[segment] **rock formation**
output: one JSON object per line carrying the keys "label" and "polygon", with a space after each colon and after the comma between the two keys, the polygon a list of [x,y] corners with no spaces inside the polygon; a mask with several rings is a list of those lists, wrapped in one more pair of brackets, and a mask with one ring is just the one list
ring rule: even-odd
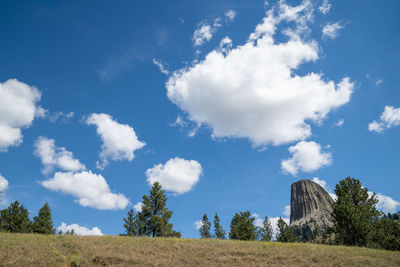
{"label": "rock formation", "polygon": [[331,216],[332,210],[332,205],[333,201],[329,194],[318,184],[309,180],[301,180],[292,184],[291,189],[291,205],[290,226],[292,226],[297,236],[303,241],[311,238],[327,228],[333,226],[333,221]]}

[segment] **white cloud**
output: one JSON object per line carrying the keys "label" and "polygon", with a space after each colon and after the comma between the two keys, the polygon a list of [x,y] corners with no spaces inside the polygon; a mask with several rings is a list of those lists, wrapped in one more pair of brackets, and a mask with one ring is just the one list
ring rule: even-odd
{"label": "white cloud", "polygon": [[74,117],[74,112],[65,113],[60,111],[52,112],[54,113],[49,114],[49,111],[46,110],[46,115],[44,116],[47,116],[50,122],[54,123],[58,121],[59,120],[63,121],[61,122],[66,122],[70,119]]}
{"label": "white cloud", "polygon": [[232,47],[232,41],[229,37],[225,37],[220,41],[219,48],[220,46],[220,51],[225,54],[227,54],[230,50]]}
{"label": "white cloud", "polygon": [[230,22],[234,22],[233,21],[236,15],[236,11],[231,9],[225,13],[225,15]]}
{"label": "white cloud", "polygon": [[191,190],[199,180],[202,173],[202,168],[199,162],[192,160],[187,160],[177,157],[169,159],[165,164],[159,164],[151,168],[146,171],[147,181],[150,185],[157,181],[162,185],[163,189],[174,192],[177,194],[182,194],[187,192]]}
{"label": "white cloud", "polygon": [[291,206],[290,205],[286,205],[284,209],[283,214],[285,217],[290,217],[291,210]]}
{"label": "white cloud", "polygon": [[10,79],[5,82],[0,84],[0,152],[6,152],[10,146],[17,146],[23,142],[23,137],[21,133],[22,128],[30,127],[35,117],[41,117],[45,114],[43,109],[37,105],[41,98],[41,94],[37,88],[26,84],[15,79]]}
{"label": "white cloud", "polygon": [[328,1],[329,0],[323,0],[322,5],[318,8],[321,13],[325,15],[328,13],[332,6]]}
{"label": "white cloud", "polygon": [[202,224],[202,220],[197,220],[199,221],[195,221],[194,224],[195,228],[198,230],[202,227],[203,223]]}
{"label": "white cloud", "polygon": [[344,123],[344,119],[342,119],[338,120],[335,124],[335,126],[340,127],[342,127]]}
{"label": "white cloud", "polygon": [[102,210],[115,210],[124,209],[129,204],[129,200],[122,194],[116,194],[111,192],[107,183],[103,176],[99,174],[95,174],[90,171],[83,171],[79,173],[67,172],[55,172],[54,177],[40,183],[46,188],[55,191],[57,191],[74,196],[79,204],[85,207],[90,207]]}
{"label": "white cloud", "polygon": [[5,192],[8,188],[8,184],[9,185],[7,178],[6,180],[0,173],[0,194]]}
{"label": "white cloud", "polygon": [[73,230],[76,235],[89,236],[101,236],[103,235],[101,231],[98,227],[94,227],[91,229],[75,224],[68,225],[64,222],[62,222],[62,223],[57,229],[58,232],[61,231],[65,234],[68,231],[72,232],[71,231]]}
{"label": "white cloud", "polygon": [[110,115],[102,113],[100,114],[92,113],[85,122],[89,125],[97,125],[97,133],[101,138],[103,142],[100,154],[101,162],[97,162],[97,167],[101,169],[108,165],[110,160],[114,161],[125,160],[132,161],[134,157],[134,151],[143,148],[146,143],[139,141],[133,128],[126,124],[121,124],[114,120]]}
{"label": "white cloud", "polygon": [[379,122],[375,121],[371,122],[368,126],[369,131],[374,131],[378,133],[382,133],[385,129],[388,129],[392,127],[397,126],[400,124],[400,108],[395,108],[392,106],[385,106],[384,111],[381,116]]}
{"label": "white cloud", "polygon": [[345,28],[343,27],[345,26],[338,22],[334,23],[328,23],[324,26],[322,30],[323,36],[323,38],[326,38],[335,39],[338,35],[340,29]]}
{"label": "white cloud", "polygon": [[[322,121],[331,110],[348,103],[354,87],[349,78],[345,78],[338,84],[332,81],[324,81],[321,73],[309,73],[301,77],[294,72],[303,63],[318,60],[318,44],[314,41],[301,41],[301,34],[306,31],[305,26],[310,19],[309,2],[305,1],[300,7],[290,7],[280,2],[277,16],[274,8],[268,12],[262,23],[258,25],[245,45],[235,47],[226,54],[218,48],[210,52],[203,61],[196,62],[190,67],[175,71],[170,77],[166,84],[168,98],[188,115],[188,119],[200,125],[205,125],[212,129],[212,136],[218,138],[231,137],[236,138],[240,137],[250,139],[254,145],[259,146],[269,144],[278,145],[305,139],[311,135],[311,127],[309,123]],[[295,22],[295,29],[284,31],[291,38],[286,42],[275,43],[274,36],[276,28],[281,21]]]}
{"label": "white cloud", "polygon": [[289,147],[289,151],[292,155],[292,157],[286,160],[282,160],[281,165],[282,170],[286,173],[290,173],[290,174],[295,176],[299,171],[306,172],[311,172],[317,170],[322,167],[329,166],[332,162],[332,158],[331,153],[327,152],[323,152],[321,146],[317,143],[313,141],[301,141],[294,146]]}
{"label": "white cloud", "polygon": [[376,86],[378,86],[382,84],[383,82],[383,80],[382,79],[378,79],[375,83]]}
{"label": "white cloud", "polygon": [[253,217],[255,218],[254,223],[255,226],[259,227],[263,227],[263,221],[265,221],[261,218],[260,217],[257,213],[253,213],[252,216]]}
{"label": "white cloud", "polygon": [[324,189],[326,190],[333,200],[336,200],[337,198],[336,194],[332,192],[332,190],[327,185],[326,181],[318,178],[319,177],[314,177],[312,181],[318,184]]}
{"label": "white cloud", "polygon": [[173,127],[177,126],[182,128],[186,126],[187,123],[185,121],[180,114],[178,114],[176,119],[175,122],[170,124],[170,126],[174,126]]}
{"label": "white cloud", "polygon": [[371,122],[368,126],[368,130],[370,131],[374,131],[378,133],[382,133],[384,129],[382,123],[376,122],[378,121],[375,121]]}
{"label": "white cloud", "polygon": [[85,165],[80,162],[79,160],[75,159],[72,152],[68,151],[63,147],[55,147],[55,139],[49,139],[41,135],[36,141],[34,145],[35,149],[34,154],[40,158],[44,166],[43,173],[48,174],[56,167],[66,171],[78,171],[86,169]]}
{"label": "white cloud", "polygon": [[217,29],[213,27],[207,23],[203,22],[199,24],[193,35],[194,46],[199,46],[210,40],[211,40],[212,37],[216,30]]}
{"label": "white cloud", "polygon": [[[377,204],[377,209],[384,211],[386,213],[394,213],[397,211],[397,207],[399,207],[400,206],[400,202],[397,201],[388,196],[378,193],[377,196],[379,202]],[[370,195],[372,195],[372,192],[369,192]]]}
{"label": "white cloud", "polygon": [[143,203],[141,202],[137,202],[133,207],[133,209],[137,212],[141,212],[142,210]]}
{"label": "white cloud", "polygon": [[169,72],[166,68],[162,62],[154,58],[153,57],[153,62],[159,69],[163,74],[168,75],[169,75]]}
{"label": "white cloud", "polygon": [[[200,22],[197,26],[196,30],[194,31],[192,39],[194,42],[194,46],[200,46],[209,41],[212,39],[214,33],[218,31],[218,29],[222,27],[222,19],[223,18],[219,17],[214,19],[213,23],[211,24],[205,21]],[[224,15],[227,17],[228,21],[232,22],[236,14],[235,11],[231,10]],[[200,53],[200,51],[196,51],[196,55]]]}

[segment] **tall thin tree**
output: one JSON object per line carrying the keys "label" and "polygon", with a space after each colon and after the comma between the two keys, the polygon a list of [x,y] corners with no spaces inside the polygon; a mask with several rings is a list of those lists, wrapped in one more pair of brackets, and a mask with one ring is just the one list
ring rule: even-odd
{"label": "tall thin tree", "polygon": [[217,213],[215,213],[214,220],[214,229],[215,237],[218,239],[225,239],[226,232],[224,230],[220,223],[220,219]]}
{"label": "tall thin tree", "polygon": [[263,222],[263,226],[259,229],[260,239],[262,241],[271,241],[273,235],[273,231],[271,223],[267,216],[265,216],[265,218]]}
{"label": "tall thin tree", "polygon": [[211,228],[211,224],[209,220],[208,219],[207,214],[204,214],[201,222],[200,233],[201,238],[211,238],[211,231],[210,233]]}
{"label": "tall thin tree", "polygon": [[126,233],[126,235],[131,236],[133,236],[138,235],[137,222],[136,224],[137,218],[136,214],[134,214],[134,210],[132,209],[128,212],[128,216],[127,217],[123,219],[125,223],[123,226],[124,226]]}

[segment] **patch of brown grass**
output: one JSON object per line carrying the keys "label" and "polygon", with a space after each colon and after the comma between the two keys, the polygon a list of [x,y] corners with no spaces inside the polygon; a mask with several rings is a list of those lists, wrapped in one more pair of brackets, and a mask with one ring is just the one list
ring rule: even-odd
{"label": "patch of brown grass", "polygon": [[110,236],[93,237],[27,234],[8,234],[0,233],[0,266],[152,266],[400,266],[400,252],[394,252],[353,247],[333,246],[310,244],[288,244],[273,242],[255,242],[219,240],[157,238]]}

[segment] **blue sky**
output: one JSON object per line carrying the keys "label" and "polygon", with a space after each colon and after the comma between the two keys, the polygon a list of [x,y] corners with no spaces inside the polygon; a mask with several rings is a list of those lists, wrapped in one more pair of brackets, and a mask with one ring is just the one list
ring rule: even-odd
{"label": "blue sky", "polygon": [[18,199],[28,208],[32,217],[46,201],[52,207],[54,225],[62,230],[74,228],[83,234],[117,234],[123,232],[122,219],[149,192],[151,182],[158,181],[167,189],[174,228],[187,237],[199,237],[196,223],[206,212],[210,217],[217,211],[226,230],[235,212],[249,210],[257,217],[288,217],[291,183],[303,178],[315,180],[332,193],[337,182],[348,176],[358,178],[370,191],[379,194],[379,208],[387,212],[397,212],[400,206],[398,153],[400,128],[399,55],[400,36],[396,33],[400,26],[398,1],[259,1],[186,1],[39,1],[1,1],[0,7],[0,188],[3,192],[1,208]]}

